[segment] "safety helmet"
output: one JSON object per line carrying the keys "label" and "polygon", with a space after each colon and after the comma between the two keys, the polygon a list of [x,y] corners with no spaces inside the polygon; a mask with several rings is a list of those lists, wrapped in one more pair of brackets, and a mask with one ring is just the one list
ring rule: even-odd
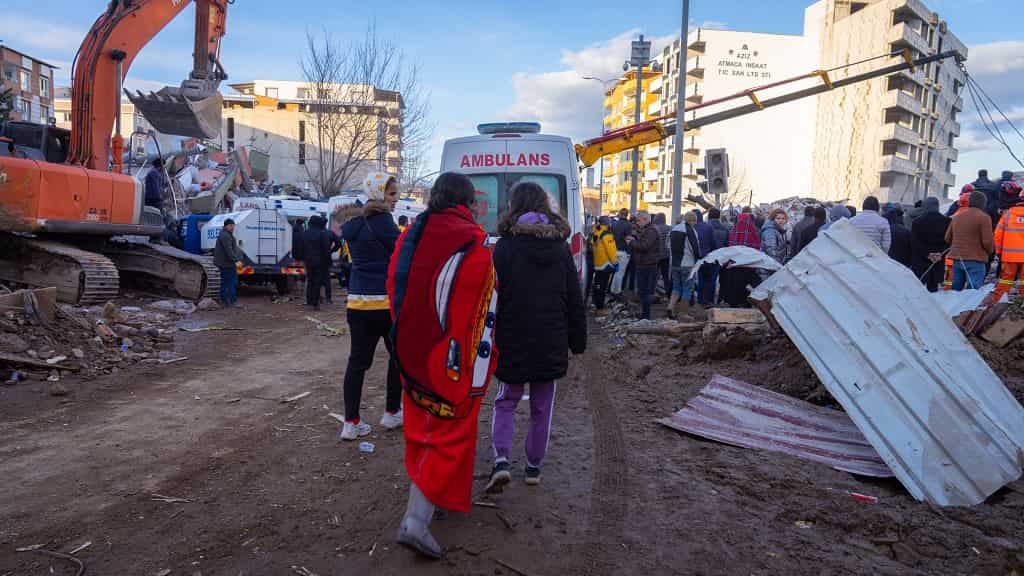
{"label": "safety helmet", "polygon": [[1003,183],[1002,187],[1002,191],[1004,195],[1011,196],[1017,195],[1018,196],[1022,194],[1022,187],[1014,181],[1010,180]]}

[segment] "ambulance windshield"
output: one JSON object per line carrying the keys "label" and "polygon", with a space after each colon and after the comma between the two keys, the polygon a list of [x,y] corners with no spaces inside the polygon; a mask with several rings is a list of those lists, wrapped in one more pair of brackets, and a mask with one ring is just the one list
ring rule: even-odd
{"label": "ambulance windshield", "polygon": [[551,200],[552,209],[561,214],[567,214],[568,210],[565,177],[560,175],[550,174],[511,173],[477,174],[468,175],[476,190],[476,204],[475,213],[476,221],[492,236],[497,235],[497,223],[500,212],[509,204],[509,191],[520,182],[532,182],[541,186],[548,194]]}

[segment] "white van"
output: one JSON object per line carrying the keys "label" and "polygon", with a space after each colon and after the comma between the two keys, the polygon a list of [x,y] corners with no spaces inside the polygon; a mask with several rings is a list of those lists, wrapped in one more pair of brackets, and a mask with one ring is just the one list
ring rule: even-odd
{"label": "white van", "polygon": [[552,207],[565,217],[571,227],[570,246],[581,280],[586,277],[586,234],[577,157],[570,138],[540,133],[540,124],[528,122],[479,124],[477,135],[447,140],[444,145],[441,163],[441,172],[458,172],[467,175],[476,187],[477,201],[476,219],[492,237],[496,235],[498,216],[509,202],[508,193],[514,185],[520,182],[533,182],[538,184],[550,195]]}

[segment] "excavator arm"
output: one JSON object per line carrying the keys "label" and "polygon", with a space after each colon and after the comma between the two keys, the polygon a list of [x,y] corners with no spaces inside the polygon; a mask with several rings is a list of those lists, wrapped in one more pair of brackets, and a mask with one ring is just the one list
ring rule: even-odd
{"label": "excavator arm", "polygon": [[[690,112],[738,99],[748,99],[751,103],[689,120],[685,123],[684,130],[693,129],[756,112],[761,110],[874,78],[891,74],[951,57],[961,58],[955,51],[949,51],[913,60],[907,51],[892,54],[904,57],[904,62],[832,81],[827,71],[818,70],[796,77],[753,88],[687,108],[684,112]],[[584,166],[590,166],[602,157],[656,142],[674,135],[677,128],[674,115],[660,117],[612,131],[575,146],[578,158]],[[816,86],[763,100],[758,97],[759,92],[815,77],[820,78],[822,83]]]}
{"label": "excavator arm", "polygon": [[[80,47],[73,70],[72,103],[72,137],[68,162],[103,171],[112,163],[118,173],[124,146],[120,134],[110,135],[119,116],[123,81],[134,59],[148,42],[189,5],[193,0],[111,0],[107,9],[96,21]],[[194,0],[196,5],[196,22],[193,71],[179,88],[165,88],[155,93],[128,95],[139,111],[161,133],[210,138],[220,133],[221,98],[218,91],[220,81],[226,77],[219,62],[220,41],[224,35],[228,0]]]}

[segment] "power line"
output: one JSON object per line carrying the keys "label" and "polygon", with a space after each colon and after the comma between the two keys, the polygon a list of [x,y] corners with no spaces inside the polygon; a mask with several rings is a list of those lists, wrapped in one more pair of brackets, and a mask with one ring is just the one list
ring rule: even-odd
{"label": "power line", "polygon": [[987,93],[980,84],[972,77],[969,79],[974,86],[980,93],[992,106],[1009,126],[1024,140],[1024,133],[1021,132],[1013,122],[999,107],[996,103]]}
{"label": "power line", "polygon": [[[983,95],[979,93],[980,87],[977,82],[972,77],[967,76],[967,85],[969,93],[983,125],[990,136],[1004,147],[1010,156],[1022,167],[1024,167],[1024,163],[1014,152],[1012,148],[1003,136],[998,124],[993,118],[992,113],[984,99]],[[1016,127],[1010,122],[1009,122],[1015,131],[1020,134]],[[1004,120],[1007,117],[1003,115]]]}

